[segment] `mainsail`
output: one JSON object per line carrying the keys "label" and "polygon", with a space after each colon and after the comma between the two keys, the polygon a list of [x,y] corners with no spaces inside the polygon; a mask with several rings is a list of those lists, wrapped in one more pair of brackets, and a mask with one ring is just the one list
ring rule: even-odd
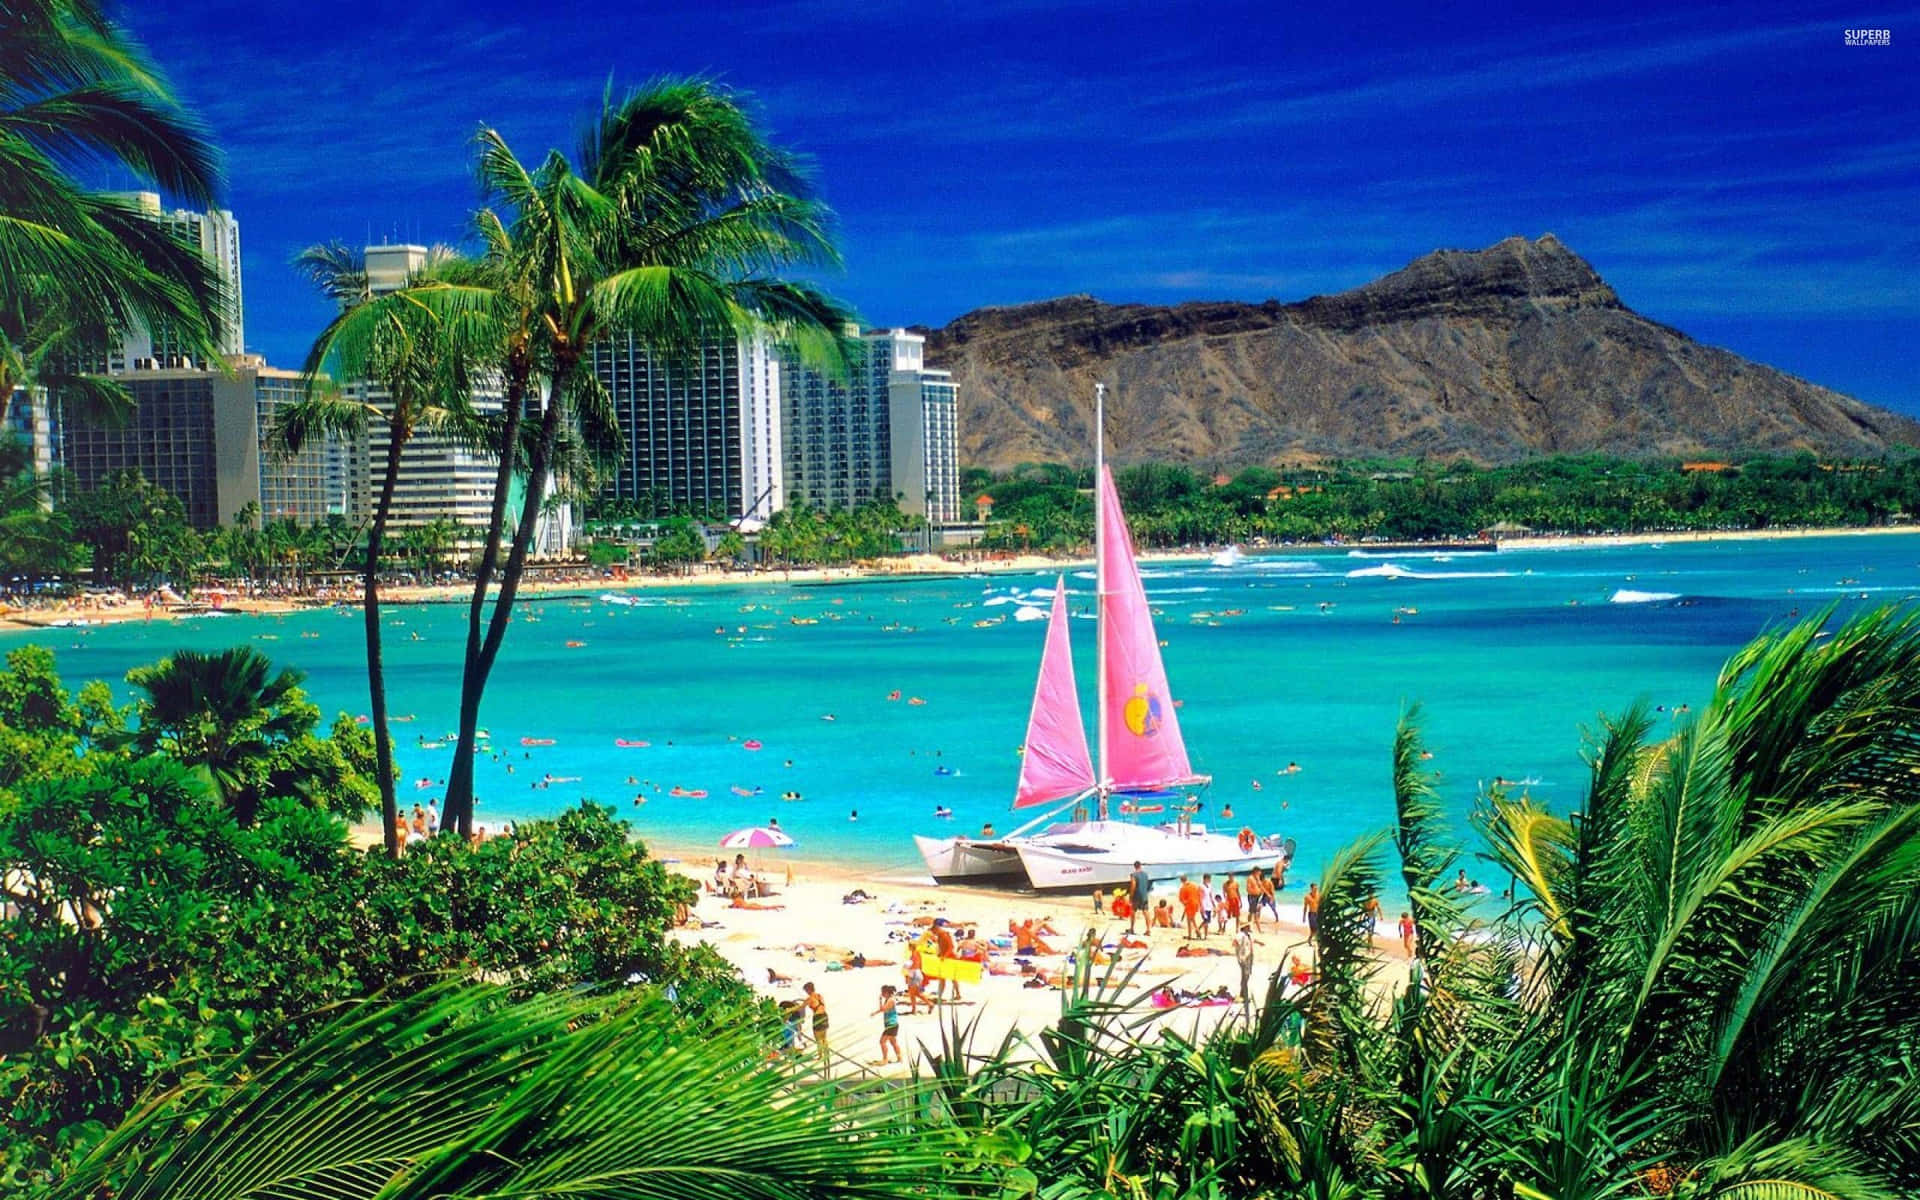
{"label": "mainsail", "polygon": [[1064,579],[1056,583],[1048,632],[1029,721],[1014,808],[1019,809],[1040,805],[1094,789],[1095,781],[1073,673]]}
{"label": "mainsail", "polygon": [[1098,536],[1102,539],[1099,587],[1100,619],[1105,627],[1100,686],[1105,689],[1102,786],[1111,791],[1148,790],[1197,782],[1183,742],[1130,536],[1109,470],[1103,465],[1097,481]]}

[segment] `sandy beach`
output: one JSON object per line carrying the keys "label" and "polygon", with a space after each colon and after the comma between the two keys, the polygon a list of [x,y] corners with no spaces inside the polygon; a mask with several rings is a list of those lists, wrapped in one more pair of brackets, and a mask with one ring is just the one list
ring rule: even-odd
{"label": "sandy beach", "polygon": [[[767,850],[749,856],[750,863],[775,889],[757,908],[738,908],[705,890],[717,858],[731,862],[732,851],[649,841],[649,852],[702,889],[688,924],[671,935],[688,946],[704,942],[735,967],[756,992],[777,1001],[798,1001],[803,983],[812,982],[828,1006],[834,1070],[902,1075],[939,1049],[948,1022],[977,1023],[975,1046],[990,1052],[1011,1035],[1035,1035],[1059,1016],[1062,992],[1054,986],[1035,986],[1014,955],[1009,925],[1031,919],[1058,932],[1040,936],[1048,950],[1027,960],[1036,970],[1072,976],[1070,954],[1089,933],[1102,948],[1094,969],[1096,981],[1111,975],[1123,1000],[1138,1001],[1136,1017],[1187,1035],[1246,1015],[1237,1003],[1154,1009],[1147,996],[1163,987],[1210,994],[1223,986],[1238,996],[1240,983],[1232,925],[1190,944],[1179,928],[1148,931],[1142,921],[1136,945],[1121,946],[1127,923],[1095,910],[1088,896],[1049,896],[936,885],[926,876],[855,869]],[[892,983],[904,1001],[908,945],[939,918],[992,944],[982,981],[962,986],[959,999],[911,1013],[901,1004],[899,1042],[906,1062],[882,1067],[878,1063],[880,986]],[[1254,998],[1264,995],[1270,976],[1298,957],[1309,966],[1313,960],[1297,892],[1280,898],[1281,922],[1266,918],[1255,939]],[[1390,928],[1398,914],[1387,913],[1375,943],[1382,967],[1375,980],[1383,992],[1396,988],[1406,956]],[[356,845],[379,845],[378,823],[362,823],[352,830]],[[1153,897],[1175,900],[1174,884],[1158,884]],[[857,953],[867,965],[849,965]]]}
{"label": "sandy beach", "polygon": [[[758,993],[780,1001],[796,1000],[810,980],[826,1001],[832,1018],[829,1037],[837,1066],[899,1075],[940,1048],[942,1031],[952,1020],[977,1023],[975,1046],[989,1052],[1012,1034],[1034,1035],[1058,1017],[1063,993],[1054,987],[1032,986],[1013,953],[1009,924],[1030,919],[1058,931],[1040,939],[1056,953],[1033,955],[1028,961],[1038,970],[1072,975],[1068,954],[1090,933],[1103,948],[1094,968],[1097,980],[1112,966],[1124,1000],[1138,1000],[1137,1016],[1187,1035],[1244,1014],[1241,1004],[1153,1009],[1146,994],[1163,987],[1208,994],[1223,986],[1237,996],[1240,982],[1231,929],[1189,944],[1180,929],[1158,929],[1137,938],[1145,948],[1122,948],[1127,923],[1093,910],[1090,897],[1041,896],[934,885],[929,878],[873,877],[820,864],[767,857],[761,860],[778,889],[764,910],[730,908],[726,898],[704,895],[693,911],[696,924],[674,934],[685,942],[705,942],[735,966]],[[979,939],[1006,943],[991,950],[982,981],[962,987],[960,1000],[910,1014],[902,1007],[899,1040],[907,1065],[878,1066],[879,988],[888,983],[902,990],[909,943],[935,918],[975,931]],[[1312,963],[1296,894],[1280,903],[1288,922],[1267,921],[1255,941],[1254,996],[1263,996],[1269,977],[1296,955]],[[690,878],[708,879],[718,852],[655,849]],[[1400,956],[1398,943],[1379,938],[1383,962]],[[1174,898],[1173,885],[1156,885],[1155,897]],[[865,967],[843,966],[856,952],[866,957]],[[873,898],[847,903],[857,888]],[[1383,983],[1397,974],[1383,969]]]}

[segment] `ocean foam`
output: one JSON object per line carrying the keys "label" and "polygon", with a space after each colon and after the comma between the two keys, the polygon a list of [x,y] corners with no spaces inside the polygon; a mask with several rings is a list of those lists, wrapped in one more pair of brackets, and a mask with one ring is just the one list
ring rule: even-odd
{"label": "ocean foam", "polygon": [[1380,565],[1352,570],[1346,573],[1346,578],[1365,578],[1369,577],[1400,578],[1419,580],[1482,579],[1509,578],[1513,576],[1512,572],[1417,571],[1394,563],[1385,563]]}
{"label": "ocean foam", "polygon": [[1636,604],[1674,601],[1682,598],[1679,593],[1651,592],[1629,589],[1618,589],[1609,598],[1609,603],[1622,604]]}

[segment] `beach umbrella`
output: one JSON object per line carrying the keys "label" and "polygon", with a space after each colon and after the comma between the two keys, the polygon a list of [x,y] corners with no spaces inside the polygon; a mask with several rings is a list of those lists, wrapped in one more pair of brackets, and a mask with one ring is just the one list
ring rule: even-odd
{"label": "beach umbrella", "polygon": [[719,845],[722,849],[741,850],[745,849],[788,848],[798,843],[781,829],[765,827],[750,827],[729,833],[720,840]]}

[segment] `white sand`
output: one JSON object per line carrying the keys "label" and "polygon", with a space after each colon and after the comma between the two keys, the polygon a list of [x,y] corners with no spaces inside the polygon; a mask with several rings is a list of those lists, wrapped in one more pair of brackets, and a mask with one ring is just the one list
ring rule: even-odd
{"label": "white sand", "polygon": [[[829,1045],[837,1053],[836,1072],[861,1066],[878,1071],[879,987],[892,983],[904,998],[904,969],[909,957],[906,941],[924,931],[912,919],[938,917],[977,928],[981,938],[1007,934],[1009,921],[1047,918],[1060,934],[1041,939],[1057,950],[1071,950],[1089,928],[1104,942],[1115,945],[1126,924],[1094,910],[1089,897],[1038,897],[893,878],[877,881],[854,872],[821,864],[794,864],[792,884],[780,885],[784,863],[770,860],[779,893],[764,903],[782,905],[778,910],[734,910],[724,898],[704,894],[693,916],[715,924],[674,934],[689,944],[703,941],[736,966],[757,992],[783,1001],[800,999],[802,984],[811,980],[825,1000],[831,1019]],[[992,967],[1017,972],[1011,949],[995,950],[981,984],[963,986],[963,1002],[912,1015],[901,1009],[900,1045],[909,1062],[940,1049],[942,1028],[950,1018],[978,1022],[977,1049],[989,1052],[1011,1032],[1037,1033],[1060,1014],[1061,992],[1027,987],[1019,973],[993,974]],[[1180,957],[1175,952],[1187,943],[1180,929],[1154,931],[1148,949],[1121,951],[1118,978],[1137,965],[1126,999],[1168,984],[1198,992],[1225,986],[1237,995],[1240,981],[1231,928],[1192,945],[1221,951],[1217,956]],[[1271,974],[1296,954],[1311,963],[1297,897],[1281,906],[1292,920],[1278,927],[1269,919],[1256,941],[1253,996],[1263,996]],[[1243,1011],[1236,1005],[1165,1010],[1156,1020],[1185,1034]],[[712,854],[686,848],[676,868],[701,881],[711,876]],[[856,951],[893,965],[828,969]],[[1071,974],[1066,954],[1035,956],[1036,966]],[[877,899],[849,905],[842,898],[858,887]],[[1382,958],[1398,957],[1399,945],[1378,938]],[[1173,888],[1161,885],[1154,894],[1173,899]],[[769,969],[788,981],[769,982]],[[657,847],[654,851],[671,859],[674,852]]]}

